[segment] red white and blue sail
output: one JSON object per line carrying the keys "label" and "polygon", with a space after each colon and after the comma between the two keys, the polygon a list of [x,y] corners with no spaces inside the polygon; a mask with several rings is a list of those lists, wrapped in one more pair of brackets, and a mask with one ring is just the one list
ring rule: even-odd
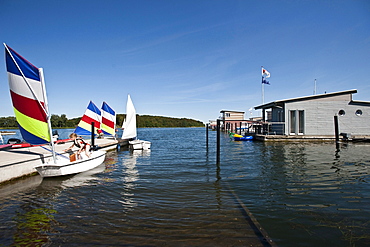
{"label": "red white and blue sail", "polygon": [[27,142],[34,145],[43,144],[50,142],[50,133],[48,127],[48,118],[43,81],[43,77],[40,69],[35,66],[21,56],[11,48],[5,44],[5,56],[10,92],[13,104],[14,111],[22,137]]}
{"label": "red white and blue sail", "polygon": [[77,127],[74,132],[78,135],[91,135],[92,125],[93,122],[94,124],[94,135],[97,134],[96,130],[100,128],[101,124],[101,112],[99,108],[91,101],[90,101],[88,106],[86,110]]}
{"label": "red white and blue sail", "polygon": [[101,110],[102,110],[101,113],[102,120],[101,125],[101,129],[105,135],[109,135],[114,136],[115,134],[115,130],[116,114],[114,110],[105,102],[103,102]]}

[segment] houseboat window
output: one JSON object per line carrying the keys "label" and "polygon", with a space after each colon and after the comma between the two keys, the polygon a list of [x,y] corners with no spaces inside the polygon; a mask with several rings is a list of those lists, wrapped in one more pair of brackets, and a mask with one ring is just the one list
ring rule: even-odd
{"label": "houseboat window", "polygon": [[304,134],[304,112],[305,111],[301,110],[299,112],[298,110],[299,124],[299,132],[297,133],[301,134]]}
{"label": "houseboat window", "polygon": [[338,112],[339,116],[344,116],[345,115],[345,111],[343,110],[341,110]]}
{"label": "houseboat window", "polygon": [[290,132],[291,134],[295,134],[296,132],[296,111],[292,110],[294,111],[290,111]]}
{"label": "houseboat window", "polygon": [[357,109],[355,113],[357,116],[361,116],[362,114],[362,110],[358,109],[358,111]]}

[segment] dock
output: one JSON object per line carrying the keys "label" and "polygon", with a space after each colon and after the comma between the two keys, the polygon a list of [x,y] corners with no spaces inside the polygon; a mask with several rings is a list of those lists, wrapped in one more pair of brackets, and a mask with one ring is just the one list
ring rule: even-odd
{"label": "dock", "polygon": [[[49,145],[44,145],[43,147],[39,146],[26,147],[22,148],[10,149],[0,151],[0,184],[4,182],[30,175],[37,173],[37,172],[34,168],[34,166],[44,163],[52,159],[52,153],[45,149],[50,149]],[[127,140],[108,138],[101,139],[95,139],[95,145],[97,145],[99,149],[107,151],[118,149],[117,148],[118,145],[122,147],[128,146],[128,142]],[[71,146],[72,142],[68,141],[69,142],[60,142],[55,144],[55,150],[57,154],[69,156],[69,154],[64,152],[65,149]],[[73,150],[75,151],[78,149],[74,146]]]}
{"label": "dock", "polygon": [[[272,141],[279,142],[277,141],[285,142],[283,141],[290,142],[298,142],[302,141],[311,142],[309,141],[316,142],[334,142],[336,141],[336,137],[332,135],[314,135],[316,136],[310,135],[273,135],[253,134],[255,140],[258,141],[262,141],[267,142]],[[346,137],[342,137],[340,141],[343,142],[370,142],[370,136],[366,136],[362,135],[363,136],[352,136],[348,138]]]}

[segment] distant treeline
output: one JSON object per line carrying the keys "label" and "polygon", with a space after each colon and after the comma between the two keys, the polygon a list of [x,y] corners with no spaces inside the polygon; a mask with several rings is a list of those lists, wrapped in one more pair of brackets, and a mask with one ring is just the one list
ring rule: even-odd
{"label": "distant treeline", "polygon": [[[204,125],[202,122],[195,120],[184,118],[176,118],[157,116],[141,115],[143,116],[137,115],[137,127],[141,128],[148,127],[203,127]],[[78,124],[81,118],[76,118],[68,119],[65,114],[60,115],[62,116],[52,114],[51,119],[51,124],[53,128],[75,128]],[[15,117],[0,117],[0,128],[11,128],[18,127],[18,125]],[[116,121],[116,126],[121,127],[126,114],[117,114]]]}

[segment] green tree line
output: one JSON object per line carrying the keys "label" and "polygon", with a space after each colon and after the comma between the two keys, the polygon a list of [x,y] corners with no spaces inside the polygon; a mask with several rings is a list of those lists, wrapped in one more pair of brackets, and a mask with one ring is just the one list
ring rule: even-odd
{"label": "green tree line", "polygon": [[[157,116],[141,115],[143,116],[137,115],[137,127],[141,128],[150,127],[202,127],[204,126],[203,122],[191,119],[183,118],[176,118]],[[78,124],[81,118],[76,118],[68,119],[65,114],[60,115],[53,114],[51,117],[51,124],[53,128],[75,128]],[[14,128],[18,127],[18,125],[15,117],[10,116],[8,117],[0,117],[0,128]],[[117,114],[116,121],[116,126],[121,127],[126,114]]]}

